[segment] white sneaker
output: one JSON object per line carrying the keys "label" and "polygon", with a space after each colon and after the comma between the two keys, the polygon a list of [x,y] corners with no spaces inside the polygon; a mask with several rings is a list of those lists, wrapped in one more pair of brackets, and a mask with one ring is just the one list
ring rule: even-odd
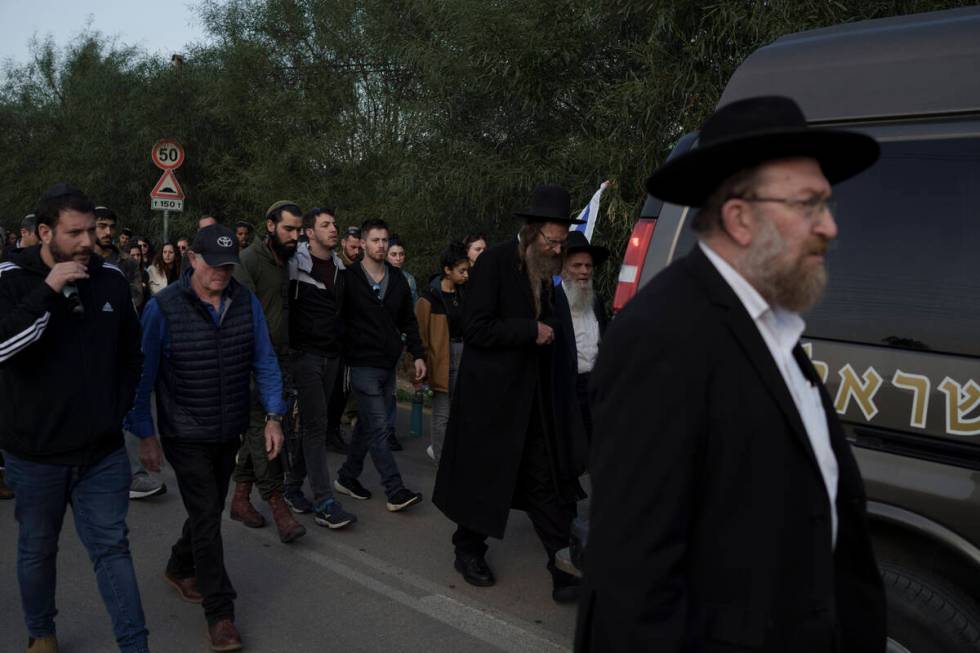
{"label": "white sneaker", "polygon": [[133,476],[129,492],[129,498],[136,500],[150,497],[165,494],[167,490],[166,484],[156,480],[146,475],[139,474]]}
{"label": "white sneaker", "polygon": [[434,461],[436,460],[435,457],[433,448],[431,444],[426,448],[426,454]]}

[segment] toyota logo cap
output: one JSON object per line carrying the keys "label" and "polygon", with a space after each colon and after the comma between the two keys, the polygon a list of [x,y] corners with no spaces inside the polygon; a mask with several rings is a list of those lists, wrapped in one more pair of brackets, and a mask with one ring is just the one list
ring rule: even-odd
{"label": "toyota logo cap", "polygon": [[212,267],[235,264],[239,263],[238,245],[234,233],[228,228],[219,224],[213,224],[198,231],[191,246],[191,250],[201,255],[207,264]]}

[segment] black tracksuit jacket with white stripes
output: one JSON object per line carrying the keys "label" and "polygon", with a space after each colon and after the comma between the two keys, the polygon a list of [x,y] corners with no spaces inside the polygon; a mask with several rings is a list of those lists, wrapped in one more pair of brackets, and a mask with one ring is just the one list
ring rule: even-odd
{"label": "black tracksuit jacket with white stripes", "polygon": [[10,261],[0,263],[0,448],[12,454],[42,464],[92,465],[123,445],[122,421],[132,405],[142,368],[139,321],[130,294],[129,283],[120,269],[93,254],[88,267],[89,278],[75,282],[84,314],[73,313],[68,300],[44,283],[50,269],[42,262],[39,245],[15,254]]}

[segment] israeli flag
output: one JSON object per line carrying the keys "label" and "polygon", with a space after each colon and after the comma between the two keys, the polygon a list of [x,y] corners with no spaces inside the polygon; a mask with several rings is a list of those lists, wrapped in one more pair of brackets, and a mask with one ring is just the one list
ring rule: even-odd
{"label": "israeli flag", "polygon": [[610,181],[604,181],[592,197],[589,203],[580,213],[577,219],[585,222],[582,224],[573,225],[571,229],[583,232],[589,242],[591,242],[596,223],[598,218],[601,196],[603,192],[609,185]]}

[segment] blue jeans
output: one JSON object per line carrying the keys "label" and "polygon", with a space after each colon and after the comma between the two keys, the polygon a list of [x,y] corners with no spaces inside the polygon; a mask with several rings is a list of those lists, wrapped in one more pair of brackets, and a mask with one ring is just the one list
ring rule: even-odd
{"label": "blue jeans", "polygon": [[94,567],[100,593],[111,618],[117,643],[122,653],[143,653],[148,651],[148,635],[128,542],[126,519],[129,504],[128,493],[131,481],[131,470],[125,447],[120,448],[92,466],[53,465],[30,462],[8,452],[6,458],[7,476],[16,493],[15,517],[19,526],[17,571],[25,622],[30,636],[37,638],[55,634],[56,559],[60,534],[67,505],[71,504],[78,536],[87,550]]}
{"label": "blue jeans", "polygon": [[362,471],[366,455],[370,452],[373,463],[381,478],[387,497],[391,498],[398,490],[404,487],[397,465],[387,443],[388,423],[387,417],[390,406],[394,401],[395,370],[369,367],[351,367],[351,385],[357,401],[359,417],[351,439],[348,457],[338,473],[339,480],[357,479]]}

